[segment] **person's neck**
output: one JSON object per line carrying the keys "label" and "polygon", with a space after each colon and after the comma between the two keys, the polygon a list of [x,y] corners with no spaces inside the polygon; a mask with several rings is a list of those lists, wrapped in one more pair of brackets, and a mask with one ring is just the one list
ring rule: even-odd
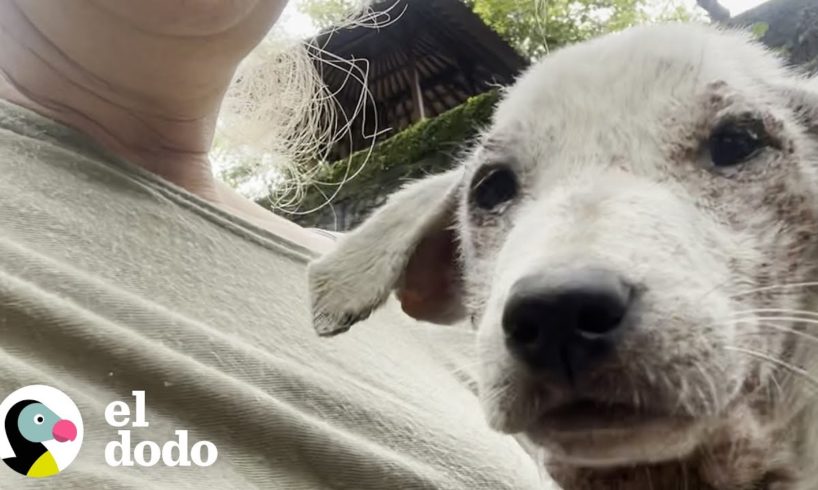
{"label": "person's neck", "polygon": [[[195,112],[175,111],[171,103],[162,112],[146,113],[127,105],[115,104],[101,94],[92,92],[83,87],[74,86],[67,90],[52,86],[47,95],[35,89],[30,89],[7,74],[5,79],[0,78],[0,98],[4,99],[74,128],[85,134],[105,149],[207,200],[218,201],[218,185],[213,176],[208,156],[219,105],[204,101],[200,107],[213,107]],[[50,94],[70,94],[70,97],[58,97]],[[52,73],[49,77],[62,78],[62,74]]]}
{"label": "person's neck", "polygon": [[208,157],[209,139],[208,133],[213,124],[209,117],[173,120],[157,115],[148,115],[131,112],[120,108],[98,107],[99,113],[90,115],[67,105],[52,102],[40,103],[36,98],[20,97],[13,91],[6,91],[0,83],[0,97],[79,130],[104,148],[132,163],[136,164],[178,186],[209,201],[218,201],[217,184],[212,173]]}
{"label": "person's neck", "polygon": [[[161,26],[148,33],[138,18],[125,22],[110,9],[130,10],[131,4],[124,1],[96,3],[66,2],[60,6],[75,9],[70,13],[96,31],[92,38],[109,39],[122,45],[110,50],[90,48],[85,37],[75,32],[66,32],[54,24],[52,4],[0,0],[0,97],[79,130],[107,150],[262,228],[314,250],[324,250],[333,245],[331,240],[306,230],[245,198],[215,178],[208,158],[221,102],[238,63],[269,28],[284,2],[244,2],[249,10],[239,9],[226,17],[220,9],[238,5],[227,2],[203,3],[197,19],[206,24],[175,36],[166,35]],[[187,16],[169,15],[171,24]],[[153,2],[171,8],[185,4]],[[131,53],[135,60],[121,59],[123,53]]]}
{"label": "person's neck", "polygon": [[[201,68],[202,64],[187,63],[183,60],[174,61],[174,53],[168,53],[167,62],[154,64],[157,79],[167,78],[170,82],[165,89],[158,83],[146,90],[137,90],[119,78],[97,76],[92,66],[87,66],[56,46],[40,32],[22,11],[9,2],[0,5],[0,79],[0,97],[79,130],[108,150],[208,200],[216,200],[218,194],[208,158],[221,99],[229,84],[234,65],[211,63],[205,74]],[[163,66],[171,76],[162,74]]]}

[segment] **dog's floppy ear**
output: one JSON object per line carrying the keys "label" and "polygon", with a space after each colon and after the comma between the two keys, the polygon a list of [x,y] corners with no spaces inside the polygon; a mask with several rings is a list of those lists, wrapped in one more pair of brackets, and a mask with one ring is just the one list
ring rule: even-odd
{"label": "dog's floppy ear", "polygon": [[358,228],[342,238],[334,250],[310,264],[308,271],[315,329],[321,335],[333,335],[347,330],[355,323],[364,319],[387,299],[390,293],[395,289],[405,312],[418,319],[440,323],[451,323],[462,317],[464,311],[461,300],[461,278],[456,255],[456,240],[453,228],[458,188],[462,172],[458,169],[416,182],[390,197],[388,202]]}

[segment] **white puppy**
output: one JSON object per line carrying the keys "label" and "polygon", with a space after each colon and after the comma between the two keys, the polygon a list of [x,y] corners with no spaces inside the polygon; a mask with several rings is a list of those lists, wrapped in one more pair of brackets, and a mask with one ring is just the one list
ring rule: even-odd
{"label": "white puppy", "polygon": [[419,319],[447,323],[468,317],[476,328],[481,358],[480,394],[488,422],[495,430],[523,435],[547,451],[547,470],[567,489],[817,489],[818,425],[813,374],[818,366],[818,313],[813,313],[816,287],[798,284],[818,280],[818,85],[784,68],[776,58],[743,34],[694,25],[668,25],[632,29],[560,50],[527,71],[505,95],[479,145],[458,169],[417,182],[399,193],[309,270],[316,326],[322,334],[338,333],[365,317],[396,289],[406,311]]}

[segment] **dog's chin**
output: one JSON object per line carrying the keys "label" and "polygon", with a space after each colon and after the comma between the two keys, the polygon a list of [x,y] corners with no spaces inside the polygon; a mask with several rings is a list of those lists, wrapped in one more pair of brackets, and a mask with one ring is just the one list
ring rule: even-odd
{"label": "dog's chin", "polygon": [[598,406],[589,402],[575,402],[547,412],[527,428],[525,435],[535,444],[544,447],[552,460],[564,464],[586,467],[607,467],[623,465],[650,464],[671,460],[683,459],[692,453],[703,440],[708,424],[696,418],[639,412],[624,406]]}

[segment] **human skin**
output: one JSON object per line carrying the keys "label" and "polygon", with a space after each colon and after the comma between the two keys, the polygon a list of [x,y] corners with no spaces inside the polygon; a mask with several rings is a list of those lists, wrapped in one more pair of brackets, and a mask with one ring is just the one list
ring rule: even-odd
{"label": "human skin", "polygon": [[331,246],[331,240],[308,231],[244,198],[214,177],[208,155],[213,139],[220,105],[238,64],[263,38],[279,17],[287,0],[139,0],[0,0],[0,97],[81,131],[111,152],[248,221],[314,250],[323,251]]}

